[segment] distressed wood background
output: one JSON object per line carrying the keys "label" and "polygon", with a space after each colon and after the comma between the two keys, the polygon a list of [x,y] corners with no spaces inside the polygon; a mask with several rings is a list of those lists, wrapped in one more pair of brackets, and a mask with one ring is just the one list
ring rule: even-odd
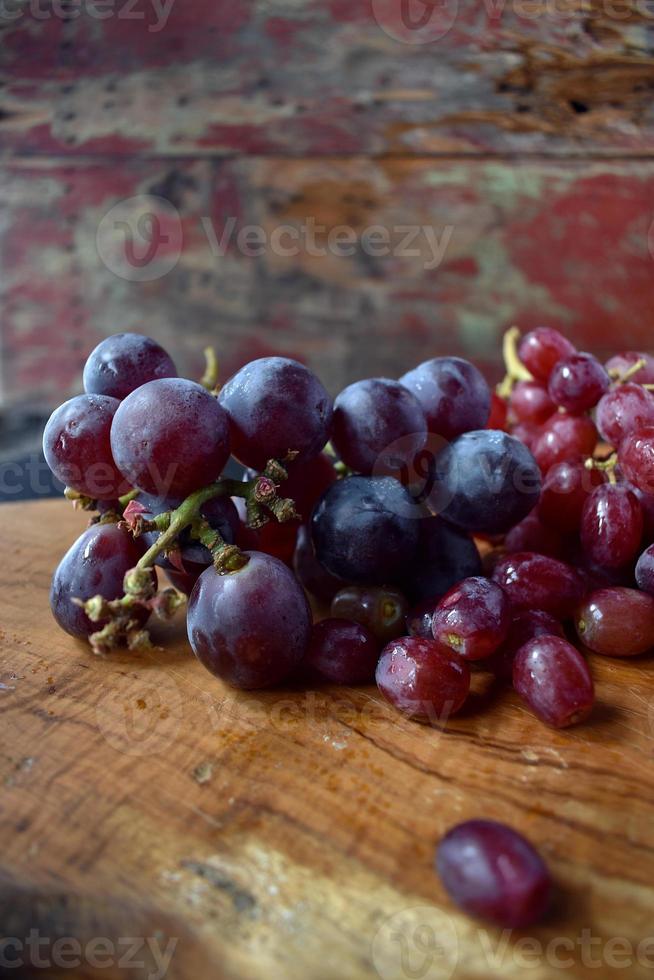
{"label": "distressed wood background", "polygon": [[[399,0],[5,0],[0,17],[1,293],[2,403],[15,411],[28,406],[45,410],[80,387],[79,371],[88,350],[105,334],[124,329],[147,331],[169,346],[185,373],[200,372],[202,345],[215,343],[227,373],[252,356],[269,353],[293,354],[316,368],[334,393],[358,376],[397,373],[419,360],[445,351],[469,355],[497,374],[499,335],[514,321],[526,328],[545,322],[562,327],[582,346],[605,349],[652,346],[654,263],[654,3],[642,0],[409,0],[403,25]],[[125,265],[126,226],[137,234],[139,219],[151,215],[141,245],[164,238],[152,267]],[[291,228],[300,246],[274,246],[274,233]],[[368,242],[381,227],[390,255]],[[348,249],[331,245],[341,225],[347,229]]]}

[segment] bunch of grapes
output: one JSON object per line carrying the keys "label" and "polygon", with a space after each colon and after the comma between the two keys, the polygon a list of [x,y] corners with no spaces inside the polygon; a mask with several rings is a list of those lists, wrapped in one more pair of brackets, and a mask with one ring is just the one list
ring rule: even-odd
{"label": "bunch of grapes", "polygon": [[[505,336],[506,377],[494,393],[472,363],[457,357],[431,358],[396,381],[377,377],[350,384],[333,402],[317,377],[295,360],[269,356],[246,364],[220,388],[210,370],[201,383],[179,378],[171,357],[153,340],[131,333],[107,338],[91,353],[84,370],[84,392],[56,409],[45,427],[45,458],[75,504],[96,512],[90,524],[63,558],[52,579],[51,604],[56,621],[71,635],[86,638],[100,655],[122,642],[137,650],[149,644],[146,626],[150,615],[170,616],[185,605],[190,648],[210,673],[242,689],[270,687],[297,675],[338,684],[376,683],[383,696],[408,717],[441,725],[465,704],[473,671],[483,670],[512,685],[523,702],[542,722],[559,729],[580,722],[590,714],[595,696],[586,652],[619,657],[641,654],[654,644],[654,357],[624,353],[603,365],[554,330],[542,327],[521,338],[514,328]],[[234,461],[241,464],[242,478],[224,475]],[[483,847],[491,847],[494,831],[482,828]],[[329,609],[314,625],[312,608]],[[162,572],[171,586],[158,589]]]}

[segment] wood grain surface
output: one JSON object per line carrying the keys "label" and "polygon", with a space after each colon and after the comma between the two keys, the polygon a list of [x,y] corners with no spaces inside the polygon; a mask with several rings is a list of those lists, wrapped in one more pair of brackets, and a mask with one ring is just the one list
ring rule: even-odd
{"label": "wood grain surface", "polygon": [[[512,695],[478,674],[470,706],[442,732],[407,721],[381,701],[374,689],[290,688],[262,693],[232,692],[197,664],[186,642],[183,618],[155,631],[161,649],[137,657],[121,651],[100,660],[57,628],[48,611],[48,586],[54,565],[86,521],[61,501],[5,506],[1,510],[0,754],[0,917],[4,936],[25,937],[34,927],[45,937],[107,938],[116,945],[122,936],[178,940],[167,976],[196,980],[376,980],[480,980],[487,977],[649,977],[654,963],[653,674],[648,658],[622,662],[592,658],[599,699],[591,721],[568,732],[549,731],[528,715]],[[453,907],[432,870],[435,843],[451,825],[473,816],[503,820],[525,833],[543,852],[557,880],[557,897],[548,922],[527,932],[503,933],[466,918]],[[75,976],[154,976],[153,967],[130,973],[93,971],[86,963]]]}

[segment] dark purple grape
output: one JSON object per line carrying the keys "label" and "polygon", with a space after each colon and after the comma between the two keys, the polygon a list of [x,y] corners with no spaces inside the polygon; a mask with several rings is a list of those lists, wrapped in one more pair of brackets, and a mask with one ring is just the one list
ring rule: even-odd
{"label": "dark purple grape", "polygon": [[581,524],[581,542],[585,554],[591,562],[603,568],[623,568],[635,559],[640,549],[643,530],[643,516],[638,498],[628,487],[621,485],[605,484],[596,488],[586,501],[583,508]]}
{"label": "dark purple grape", "polygon": [[654,395],[639,384],[627,382],[606,393],[599,401],[596,413],[596,423],[600,434],[604,440],[615,447],[619,446],[624,436],[637,429],[654,424]]}
{"label": "dark purple grape", "polygon": [[542,609],[561,621],[571,616],[584,594],[584,580],[576,569],[564,562],[540,554],[524,552],[512,554],[499,561],[492,574],[493,581],[502,587],[509,599],[514,610],[529,609]]}
{"label": "dark purple grape", "polygon": [[502,589],[494,583],[482,577],[467,578],[448,592],[437,605],[432,618],[432,634],[440,646],[449,648],[455,653],[467,660],[480,660],[493,654],[506,638],[510,621],[509,603]]}
{"label": "dark purple grape", "polygon": [[433,613],[439,597],[421,601],[409,610],[406,617],[406,632],[410,635],[429,639],[433,639],[432,628]]}
{"label": "dark purple grape", "polygon": [[329,439],[332,421],[332,402],[326,390],[316,376],[304,366],[296,361],[281,357],[264,357],[246,364],[225,384],[220,393],[220,402],[229,416],[233,455],[243,464],[260,471],[270,458],[283,459],[290,450],[298,453],[297,462],[306,461],[318,456]]}
{"label": "dark purple grape", "polygon": [[531,331],[521,340],[518,351],[520,360],[537,380],[547,383],[554,367],[558,362],[573,355],[575,351],[574,345],[557,330],[545,327],[540,327]]}
{"label": "dark purple grape", "polygon": [[[238,534],[240,522],[237,510],[231,498],[223,496],[217,496],[206,502],[200,510],[200,516],[204,518],[214,530],[218,532],[226,543],[231,544],[235,543]],[[212,562],[211,554],[205,546],[191,537],[190,529],[185,529],[178,538],[175,547],[179,552],[179,559],[183,565],[185,572],[196,576]],[[165,512],[177,509],[183,501],[177,498],[161,498],[141,493],[138,498],[139,504],[146,508],[146,517],[155,517]],[[182,571],[162,553],[155,560],[155,564],[168,570]],[[144,532],[142,538],[147,549],[159,539],[159,532]]]}
{"label": "dark purple grape", "polygon": [[96,500],[114,500],[131,488],[115,463],[111,448],[110,435],[113,419],[120,404],[118,400],[101,395],[82,394],[70,399],[54,411],[46,424],[43,437],[43,450],[46,461],[54,476],[64,484],[82,494]]}
{"label": "dark purple grape", "polygon": [[451,829],[439,844],[436,857],[436,869],[446,890],[455,903],[468,914],[506,928],[523,928],[539,922],[547,912],[551,900],[552,884],[548,869],[539,854],[526,839],[508,826],[490,820],[470,820]]}
{"label": "dark purple grape", "polygon": [[375,378],[352,383],[340,393],[334,403],[332,438],[333,446],[344,463],[355,472],[368,475],[374,472],[378,475],[396,475],[399,471],[413,468],[416,455],[425,445],[427,438],[427,428],[423,410],[415,395],[399,382],[381,378]]}
{"label": "dark purple grape", "polygon": [[645,592],[623,587],[610,587],[596,590],[589,595],[578,608],[575,619],[577,633],[582,643],[594,652],[607,656],[624,657],[639,655],[654,647],[654,598]]}
{"label": "dark purple grape", "polygon": [[380,692],[401,712],[409,717],[435,724],[442,724],[462,707],[468,695],[470,686],[470,671],[466,662],[460,657],[440,647],[435,641],[414,636],[396,639],[386,646],[381,655],[376,672],[376,679]]}
{"label": "dark purple grape", "polygon": [[632,431],[623,438],[618,451],[618,459],[621,471],[628,481],[643,492],[649,494],[654,494],[654,426],[646,426]]}
{"label": "dark purple grape", "polygon": [[541,522],[551,529],[566,534],[574,534],[579,531],[584,504],[594,489],[604,483],[604,475],[599,469],[587,469],[582,460],[568,460],[556,464],[549,469],[545,477],[538,507],[538,515]]}
{"label": "dark purple grape", "polygon": [[512,680],[513,672],[513,664],[517,651],[530,640],[538,636],[549,635],[559,636],[565,638],[563,627],[554,617],[542,610],[528,609],[515,613],[512,619],[506,639],[501,648],[491,657],[484,662],[484,668],[489,670],[497,676],[505,680]]}
{"label": "dark purple grape", "polygon": [[[135,567],[143,553],[143,548],[126,529],[119,528],[117,524],[94,524],[81,534],[61,560],[53,576],[50,594],[50,604],[54,617],[61,628],[72,636],[84,638],[103,628],[107,621],[92,623],[82,609],[72,601],[74,597],[86,601],[99,594],[109,602],[123,596],[123,582],[126,572]],[[146,622],[148,615],[140,610],[134,617],[141,625]]]}
{"label": "dark purple grape", "polygon": [[379,657],[379,644],[375,636],[360,623],[338,618],[330,618],[313,625],[306,658],[307,664],[332,683],[348,685],[364,684],[374,681],[376,667]]}
{"label": "dark purple grape", "polygon": [[584,415],[578,416],[558,411],[544,424],[533,444],[533,453],[543,474],[547,474],[550,468],[556,464],[569,460],[574,460],[592,455],[596,447],[598,436],[596,428],[592,420]]}
{"label": "dark purple grape", "polygon": [[206,566],[194,566],[194,570],[189,572],[183,572],[177,571],[172,568],[166,570],[166,574],[172,586],[187,596],[190,595],[200,575],[205,569]]}
{"label": "dark purple grape", "polygon": [[291,571],[277,559],[259,552],[247,552],[249,562],[237,571],[221,575],[211,566],[201,574],[190,596],[187,615],[188,638],[194,653],[209,671],[234,686],[243,689],[265,688],[281,682],[299,663],[306,653],[311,629],[311,613],[304,593]]}
{"label": "dark purple grape", "polygon": [[160,379],[177,377],[177,369],[171,358],[161,346],[149,337],[134,333],[119,333],[103,340],[90,354],[84,367],[83,380],[85,392],[112,396],[118,399],[123,399],[134,390],[147,382]]}
{"label": "dark purple grape", "polygon": [[556,410],[556,406],[551,399],[546,387],[534,381],[519,381],[512,390],[510,401],[510,406],[514,416],[520,422],[529,425],[542,425]]}
{"label": "dark purple grape", "polygon": [[301,526],[297,535],[297,541],[293,558],[293,568],[298,579],[304,588],[318,599],[329,601],[343,586],[343,581],[330,574],[320,563],[316,557],[309,529],[305,526]]}
{"label": "dark purple grape", "polygon": [[414,602],[434,599],[434,603],[451,588],[463,579],[479,575],[482,569],[480,556],[477,547],[468,533],[453,527],[439,518],[429,515],[419,520],[419,535],[417,556],[408,573],[403,587]]}
{"label": "dark purple grape", "polygon": [[506,532],[528,514],[538,502],[541,485],[540,472],[532,455],[522,442],[503,432],[487,430],[463,434],[439,454],[436,460],[436,478],[444,500],[449,501],[440,515],[459,528],[472,532],[491,534],[500,534]]}
{"label": "dark purple grape", "polygon": [[198,384],[184,379],[163,379],[147,383],[128,395],[117,409],[111,429],[111,447],[117,465],[130,484],[153,496],[183,498],[218,478],[229,457],[229,426],[227,416],[215,397]]}
{"label": "dark purple grape", "polygon": [[540,635],[530,640],[518,650],[513,663],[513,685],[518,694],[540,720],[555,728],[567,727],[583,720],[590,714],[594,701],[594,686],[586,661],[576,648],[566,640],[556,635]]}
{"label": "dark purple grape", "polygon": [[483,376],[475,366],[468,361],[457,357],[440,357],[425,362],[404,375],[399,381],[415,395],[423,409],[429,432],[442,436],[445,440],[450,440],[468,431],[483,428],[488,422],[491,405],[491,392]]}
{"label": "dark purple grape", "polygon": [[407,610],[407,602],[403,594],[394,589],[372,586],[347,586],[341,588],[333,597],[331,605],[331,616],[359,622],[372,632],[382,645],[404,634]]}
{"label": "dark purple grape", "polygon": [[594,407],[609,388],[610,379],[604,367],[591,354],[583,353],[576,353],[565,359],[558,362],[553,369],[549,378],[548,391],[553,402],[570,413],[579,414]]}
{"label": "dark purple grape", "polygon": [[312,537],[318,560],[333,574],[347,581],[364,584],[394,584],[402,580],[415,557],[418,539],[418,522],[415,518],[416,508],[408,491],[392,477],[370,477],[352,476],[339,481],[331,486],[317,504],[312,517]]}
{"label": "dark purple grape", "polygon": [[640,590],[654,596],[654,545],[650,545],[641,554],[636,565],[635,574],[636,582]]}

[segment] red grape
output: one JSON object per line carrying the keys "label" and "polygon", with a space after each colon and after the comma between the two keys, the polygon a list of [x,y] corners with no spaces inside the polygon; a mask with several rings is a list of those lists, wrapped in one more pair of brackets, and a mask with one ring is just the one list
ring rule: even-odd
{"label": "red grape", "polygon": [[635,574],[636,582],[639,589],[651,595],[654,595],[654,545],[650,545],[640,556],[636,565]]}
{"label": "red grape", "polygon": [[301,526],[297,535],[297,541],[293,558],[293,568],[298,579],[304,588],[319,599],[326,601],[330,601],[337,591],[343,587],[343,581],[330,574],[317,560],[309,529],[305,526]]}
{"label": "red grape", "polygon": [[538,510],[539,520],[549,528],[573,535],[580,529],[583,508],[586,501],[595,488],[601,485],[604,481],[603,473],[597,469],[587,469],[582,460],[567,460],[556,464],[549,469],[544,479]]}
{"label": "red grape", "polygon": [[529,425],[539,425],[545,422],[556,410],[556,406],[550,397],[547,388],[537,382],[529,381],[519,381],[512,390],[510,401],[510,406],[514,416],[520,422]]}
{"label": "red grape", "polygon": [[581,541],[585,554],[591,562],[605,568],[621,568],[634,560],[639,550],[643,529],[643,517],[641,507],[637,497],[627,486],[605,484],[596,488],[585,502],[582,513],[581,528]]}
{"label": "red grape", "polygon": [[618,452],[618,459],[620,468],[625,478],[636,487],[647,494],[654,494],[654,426],[646,426],[633,431],[626,435],[621,442]]}
{"label": "red grape", "polygon": [[220,402],[229,416],[233,455],[243,464],[260,471],[270,458],[283,459],[291,450],[298,453],[297,462],[305,462],[319,455],[329,439],[332,421],[332,401],[319,379],[303,365],[291,359],[280,357],[264,357],[248,363],[226,382],[220,393]]}
{"label": "red grape", "polygon": [[488,820],[471,820],[457,826],[448,832],[439,845],[436,857],[436,869],[449,895],[466,913],[506,928],[523,928],[534,924],[543,918],[551,901],[552,885],[549,872],[541,857],[527,840],[508,826]]}
{"label": "red grape", "polygon": [[577,414],[592,408],[608,390],[610,383],[610,378],[602,365],[589,353],[576,353],[557,363],[553,369],[549,378],[548,391],[553,402],[571,413]]}
{"label": "red grape", "polygon": [[492,574],[492,579],[504,589],[514,609],[541,609],[562,620],[572,615],[584,592],[583,579],[576,569],[566,563],[540,554],[526,552],[512,554],[499,561]]}
{"label": "red grape", "polygon": [[439,435],[449,441],[465,432],[486,427],[490,413],[491,395],[489,387],[479,370],[468,361],[457,357],[441,357],[424,362],[401,377],[399,382],[416,396],[423,409],[429,432]]}
{"label": "red grape", "polygon": [[400,711],[410,717],[435,724],[444,722],[461,708],[468,696],[470,684],[470,671],[466,662],[460,657],[440,647],[435,641],[416,637],[405,637],[393,641],[383,649],[376,671],[377,684],[381,693]]}
{"label": "red grape", "polygon": [[537,513],[533,512],[512,528],[505,537],[504,546],[508,553],[531,551],[557,558],[563,557],[565,550],[565,543],[560,534],[553,528],[545,525],[541,522]]}
{"label": "red grape", "polygon": [[583,720],[590,714],[594,701],[594,686],[586,661],[576,648],[566,640],[557,635],[541,635],[530,640],[516,652],[513,667],[513,686],[523,700],[540,720],[555,728],[567,727]]}
{"label": "red grape", "polygon": [[532,425],[525,423],[519,423],[512,428],[511,434],[522,442],[532,451],[541,432],[541,426]]}
{"label": "red grape", "polygon": [[162,379],[147,383],[128,395],[117,409],[111,429],[111,446],[116,463],[131,485],[157,497],[183,497],[218,478],[229,457],[229,428],[227,416],[215,397],[198,384],[184,379]]}
{"label": "red grape", "polygon": [[379,658],[379,643],[371,632],[359,623],[344,619],[330,618],[313,625],[306,658],[306,662],[326,679],[336,684],[354,685],[368,683],[374,679],[377,662]]}
{"label": "red grape", "polygon": [[654,648],[654,598],[644,592],[624,587],[611,587],[593,591],[578,608],[575,621],[577,633],[582,643],[594,652],[609,656],[622,657],[638,655]]}
{"label": "red grape", "polygon": [[437,605],[432,617],[432,631],[434,639],[442,646],[447,647],[466,660],[480,660],[493,654],[506,638],[510,622],[509,603],[501,588],[487,579],[480,577],[467,578],[447,593]]}
{"label": "red grape", "polygon": [[643,516],[644,528],[643,536],[645,543],[651,543],[654,539],[654,496],[644,492],[635,486],[628,484],[638,499],[640,503]]}
{"label": "red grape", "polygon": [[511,680],[513,673],[513,664],[517,651],[533,638],[544,635],[565,636],[562,626],[554,617],[542,610],[534,609],[528,609],[517,612],[513,616],[506,639],[501,648],[486,661],[483,666],[502,679]]}
{"label": "red grape", "polygon": [[562,462],[592,455],[595,449],[598,437],[596,428],[592,420],[586,416],[570,415],[564,412],[557,412],[543,426],[533,445],[533,453],[543,473],[546,474],[553,465]]}
{"label": "red grape", "polygon": [[354,471],[362,474],[395,475],[403,468],[413,468],[416,455],[425,445],[427,438],[427,427],[423,410],[416,396],[399,382],[377,378],[353,383],[343,390],[335,400],[332,435],[333,446],[345,464]]}
{"label": "red grape", "polygon": [[559,332],[551,328],[539,327],[525,335],[519,346],[518,352],[520,360],[537,380],[547,382],[554,367],[560,360],[572,356],[575,352],[575,346]]}
{"label": "red grape", "polygon": [[264,688],[279,683],[299,664],[306,652],[311,629],[311,613],[304,593],[291,571],[277,559],[259,552],[247,552],[249,562],[237,571],[222,575],[212,567],[205,570],[199,578],[190,596],[187,614],[188,638],[194,653],[209,671],[236,687],[244,689]]}
{"label": "red grape", "polygon": [[654,424],[654,395],[639,384],[627,382],[606,393],[599,401],[596,414],[596,423],[601,437],[615,447],[619,446],[624,436],[635,430]]}
{"label": "red grape", "polygon": [[334,595],[331,606],[331,616],[359,622],[370,630],[383,645],[404,634],[407,611],[407,602],[403,594],[394,589],[371,586],[346,586]]}
{"label": "red grape", "polygon": [[46,424],[43,437],[43,451],[47,463],[56,478],[72,489],[95,500],[113,500],[131,488],[119,470],[112,454],[110,436],[113,419],[120,404],[118,400],[107,396],[83,394],[70,399],[54,411]]}
{"label": "red grape", "polygon": [[500,430],[504,430],[507,422],[508,408],[507,401],[495,392],[491,391],[491,404],[490,415],[486,424],[486,428]]}
{"label": "red grape", "polygon": [[[106,621],[94,623],[89,619],[83,609],[72,601],[75,597],[85,602],[98,594],[108,601],[123,597],[123,582],[126,572],[136,566],[143,553],[143,546],[129,532],[115,524],[95,524],[84,531],[61,560],[53,576],[50,594],[50,604],[55,619],[61,628],[73,636],[83,638],[102,629]],[[134,619],[142,626],[148,618],[147,611],[134,612]]]}
{"label": "red grape", "polygon": [[623,375],[634,365],[640,360],[645,361],[645,365],[629,380],[641,384],[654,383],[654,357],[646,353],[632,352],[625,352],[613,356],[605,365],[606,371],[617,377]]}
{"label": "red grape", "polygon": [[134,390],[147,382],[163,378],[177,377],[177,370],[173,361],[164,349],[149,337],[134,333],[119,333],[103,340],[90,354],[85,364],[83,378],[85,392],[112,396],[121,400]]}

